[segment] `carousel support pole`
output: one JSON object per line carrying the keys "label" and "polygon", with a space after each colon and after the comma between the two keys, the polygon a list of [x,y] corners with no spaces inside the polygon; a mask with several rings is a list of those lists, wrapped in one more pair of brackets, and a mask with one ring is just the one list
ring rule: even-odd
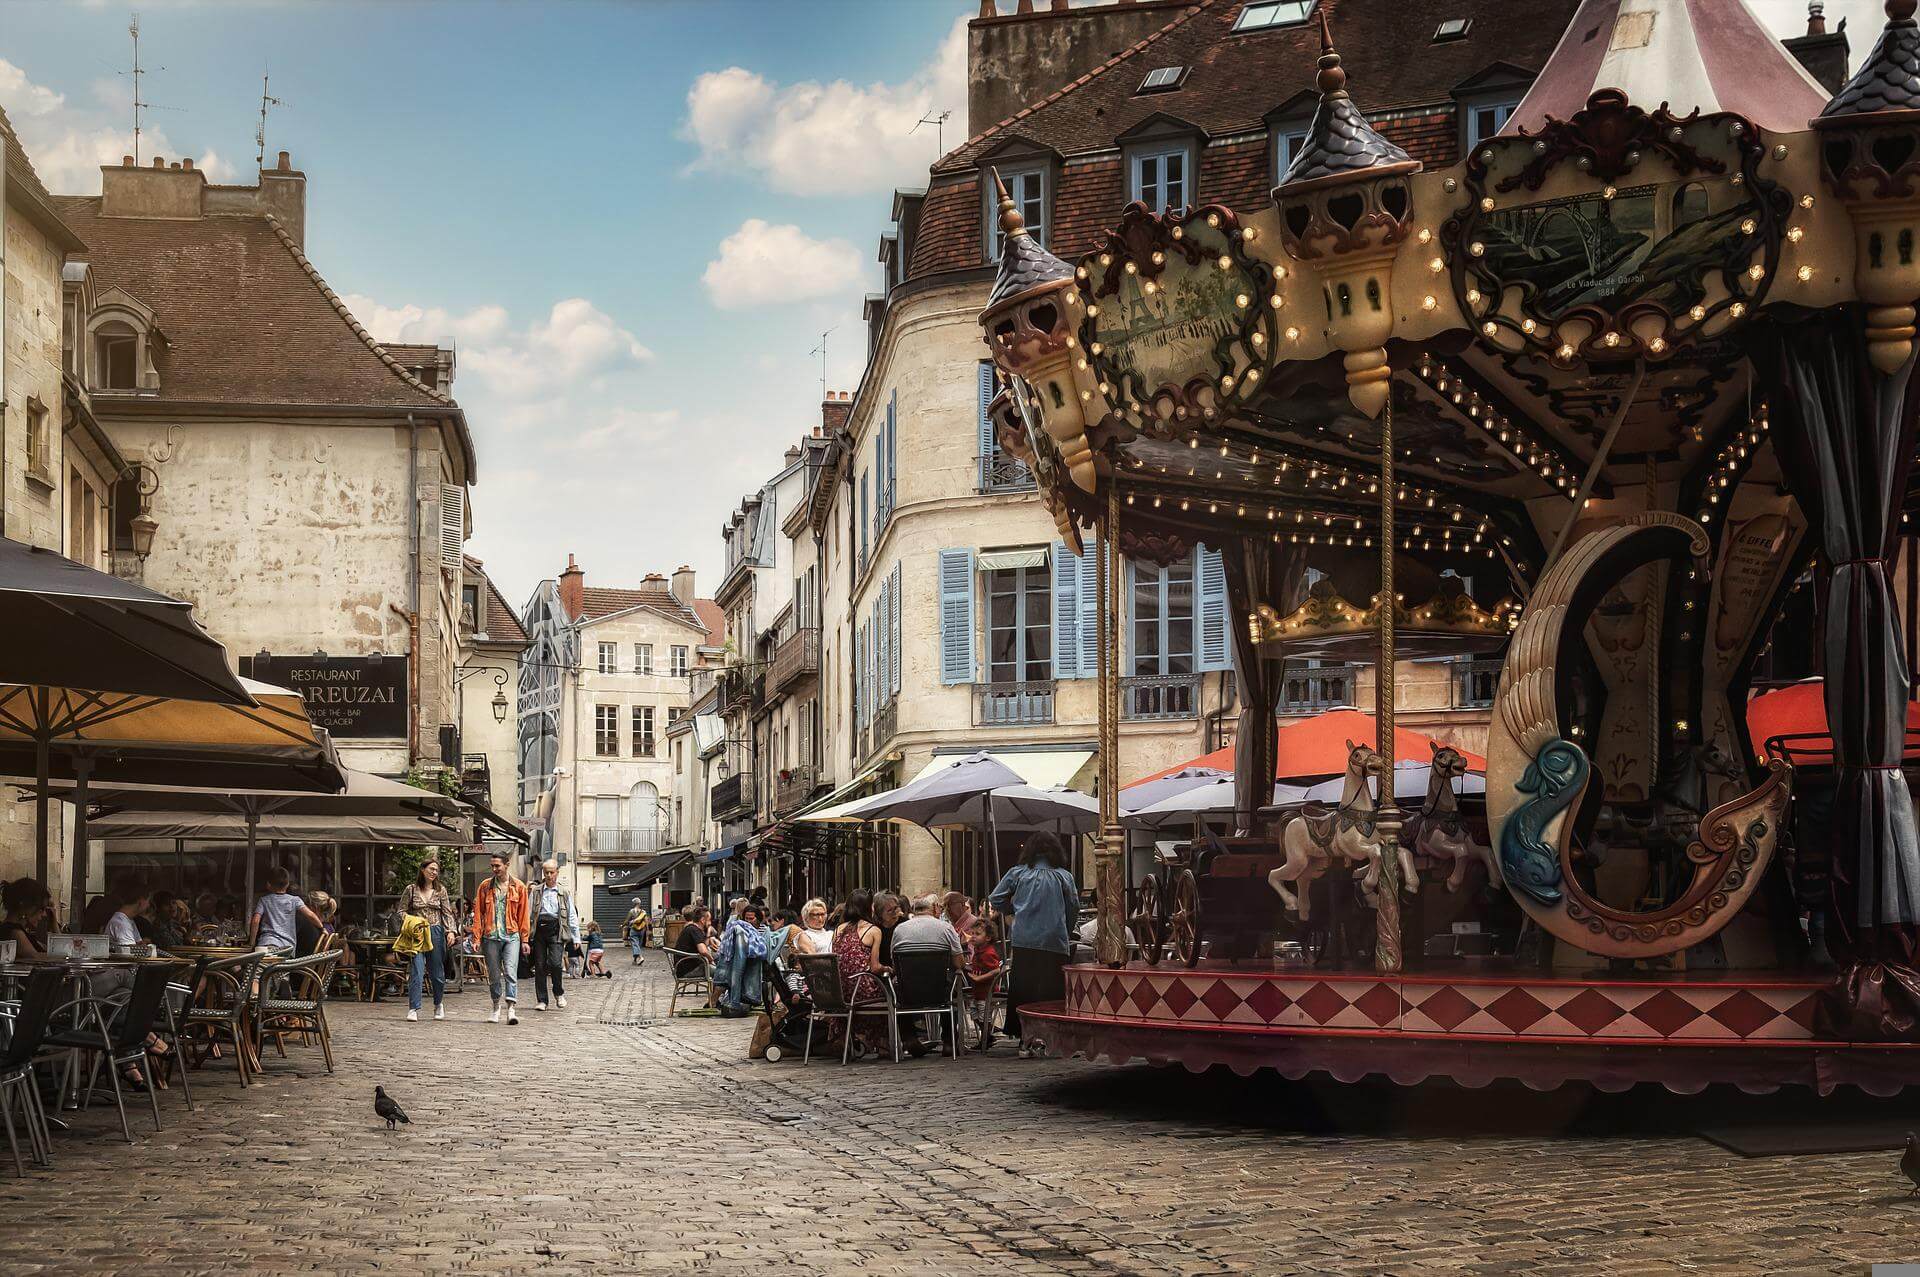
{"label": "carousel support pole", "polygon": [[1118,754],[1120,621],[1117,594],[1121,562],[1118,542],[1119,500],[1117,474],[1109,476],[1105,515],[1100,524],[1099,556],[1093,565],[1099,576],[1100,655],[1099,678],[1100,782],[1099,811],[1101,832],[1096,853],[1096,889],[1098,905],[1096,956],[1102,965],[1119,968],[1127,963],[1125,920],[1125,860],[1126,834],[1119,822],[1118,797],[1119,785]]}
{"label": "carousel support pole", "polygon": [[1380,488],[1380,596],[1376,674],[1376,735],[1378,752],[1384,767],[1376,816],[1376,828],[1381,841],[1375,950],[1375,969],[1386,974],[1403,969],[1399,869],[1397,857],[1400,820],[1394,792],[1395,739],[1395,623],[1396,601],[1394,573],[1395,531],[1395,470],[1392,403],[1389,393],[1381,417]]}

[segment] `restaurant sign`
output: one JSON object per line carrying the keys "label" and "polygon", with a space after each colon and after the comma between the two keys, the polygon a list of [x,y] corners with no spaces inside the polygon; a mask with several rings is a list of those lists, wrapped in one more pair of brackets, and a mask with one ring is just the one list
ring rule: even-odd
{"label": "restaurant sign", "polygon": [[264,654],[242,660],[242,674],[260,681],[288,688],[302,694],[311,721],[337,739],[404,737],[407,733],[408,658],[404,656],[285,656]]}

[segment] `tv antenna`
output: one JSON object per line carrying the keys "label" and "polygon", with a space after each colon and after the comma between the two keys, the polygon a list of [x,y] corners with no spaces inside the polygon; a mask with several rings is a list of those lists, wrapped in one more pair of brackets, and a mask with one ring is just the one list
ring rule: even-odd
{"label": "tv antenna", "polygon": [[133,89],[132,99],[133,117],[133,156],[136,167],[140,161],[140,140],[142,133],[143,112],[150,109],[176,110],[180,108],[167,107],[145,101],[142,96],[141,77],[154,71],[165,71],[165,66],[149,69],[142,66],[140,59],[140,23],[138,13],[131,15],[129,31],[133,46],[133,63],[131,72],[122,71],[118,74],[131,76]]}
{"label": "tv antenna", "polygon": [[282,100],[269,94],[269,73],[263,72],[259,117],[259,122],[256,129],[257,159],[256,167],[264,170],[264,159],[266,147],[266,130],[269,108],[288,105]]}
{"label": "tv antenna", "polygon": [[921,118],[909,132],[909,136],[923,126],[929,124],[935,125],[936,130],[937,144],[941,155],[945,156],[944,141],[944,124],[952,115],[952,110],[943,110],[936,115],[930,112]]}
{"label": "tv antenna", "polygon": [[809,354],[819,356],[821,361],[821,374],[820,378],[822,399],[824,403],[827,392],[827,363],[828,339],[832,331],[838,330],[836,326],[822,333],[818,345]]}

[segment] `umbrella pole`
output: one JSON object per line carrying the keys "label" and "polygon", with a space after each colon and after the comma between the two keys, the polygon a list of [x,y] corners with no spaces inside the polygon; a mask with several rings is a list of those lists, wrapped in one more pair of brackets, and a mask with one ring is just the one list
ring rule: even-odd
{"label": "umbrella pole", "polygon": [[35,795],[36,839],[36,880],[51,888],[48,840],[48,790],[50,783],[50,741],[43,726],[37,737],[35,746],[37,785]]}
{"label": "umbrella pole", "polygon": [[[93,760],[85,750],[78,750],[73,760],[75,785],[74,792],[75,821],[70,870],[71,890],[70,923],[78,920],[84,907],[88,864],[87,821],[88,785]],[[45,801],[43,788],[41,802]]]}
{"label": "umbrella pole", "polygon": [[247,825],[247,837],[246,860],[244,875],[245,891],[243,897],[243,910],[249,917],[255,898],[255,866],[259,812],[256,804],[249,803],[246,815]]}

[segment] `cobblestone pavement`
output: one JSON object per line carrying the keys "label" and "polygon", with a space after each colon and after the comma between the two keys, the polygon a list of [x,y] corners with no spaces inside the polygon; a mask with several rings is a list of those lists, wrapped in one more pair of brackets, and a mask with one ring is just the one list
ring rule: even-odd
{"label": "cobblestone pavement", "polygon": [[[184,1113],[178,1090],[162,1095],[165,1130],[138,1116],[134,1147],[121,1142],[111,1108],[80,1115],[78,1133],[56,1138],[56,1167],[19,1180],[0,1170],[0,1272],[557,1271],[745,1271],[901,1273],[1467,1273],[1864,1272],[1868,1260],[1920,1259],[1920,1211],[1885,1153],[1746,1161],[1686,1134],[1680,1101],[1641,1095],[1588,1101],[1575,1094],[1320,1086],[1061,1061],[1017,1062],[1004,1047],[984,1058],[802,1067],[747,1062],[744,1022],[667,1017],[658,960],[644,973],[576,985],[569,1011],[528,1012],[518,1027],[485,1025],[483,992],[451,997],[449,1022],[406,1024],[399,1003],[337,1007],[338,1074],[326,1076],[313,1051],[270,1062],[267,1082],[243,1094],[228,1072],[200,1071],[200,1111]],[[389,1136],[371,1113],[373,1084],[387,1085],[414,1123]]]}

